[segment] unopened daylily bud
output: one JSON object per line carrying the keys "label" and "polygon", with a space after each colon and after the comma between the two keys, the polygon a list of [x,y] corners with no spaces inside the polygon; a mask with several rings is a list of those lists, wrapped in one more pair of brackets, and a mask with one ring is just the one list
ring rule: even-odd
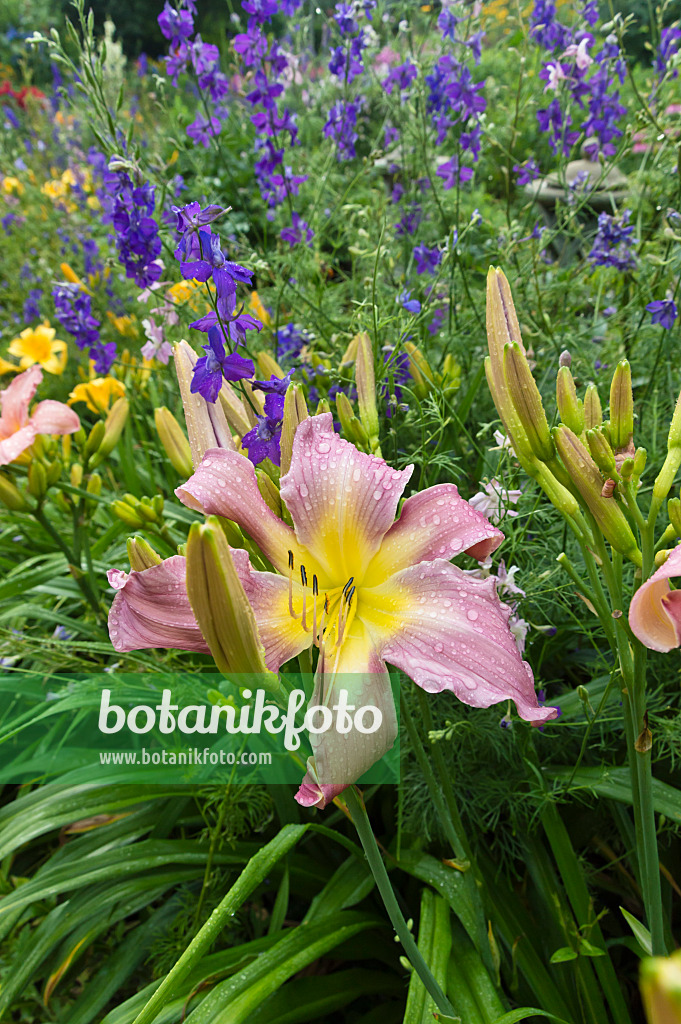
{"label": "unopened daylily bud", "polygon": [[443,366],[442,379],[442,385],[444,394],[446,395],[459,389],[461,385],[462,373],[462,369],[461,365],[455,357],[449,352],[445,357]]}
{"label": "unopened daylily bud", "polygon": [[186,479],[192,475],[193,469],[191,447],[178,421],[166,407],[155,408],[154,416],[156,428],[162,445],[173,467],[179,475]]}
{"label": "unopened daylily bud", "polygon": [[102,477],[97,473],[92,473],[88,479],[86,489],[87,493],[94,496],[98,496],[101,494],[102,486]]}
{"label": "unopened daylily bud", "polygon": [[540,485],[553,505],[565,516],[573,516],[580,509],[575,497],[554,475],[547,465],[536,459],[534,466],[527,470]]}
{"label": "unopened daylily bud", "polygon": [[133,537],[128,539],[127,544],[127,551],[132,571],[143,571],[155,565],[161,564],[162,558],[144,538],[138,537]]}
{"label": "unopened daylily bud", "polygon": [[28,474],[28,491],[37,501],[42,502],[46,496],[48,487],[46,472],[43,463],[36,459],[33,459],[29,467]]}
{"label": "unopened daylily bud", "polygon": [[239,527],[234,521],[220,517],[220,524],[230,547],[235,548],[246,548],[246,540]]}
{"label": "unopened daylily bud", "polygon": [[556,390],[557,403],[561,421],[577,435],[581,435],[584,430],[585,422],[583,403],[577,396],[575,384],[568,363],[562,363],[557,373]]}
{"label": "unopened daylily bud", "polygon": [[598,468],[605,477],[617,477],[617,469],[614,454],[602,431],[598,429],[594,429],[586,431],[586,438],[590,452]]}
{"label": "unopened daylily bud", "polygon": [[98,450],[104,439],[105,429],[105,425],[103,421],[98,421],[93,427],[88,436],[84,446],[84,454],[86,458],[92,456]]}
{"label": "unopened daylily bud", "polygon": [[330,404],[326,398],[323,398],[319,400],[316,410],[315,415],[320,415],[325,413],[329,413],[331,410]]}
{"label": "unopened daylily bud", "polygon": [[681,500],[678,498],[673,498],[668,501],[667,505],[669,520],[677,535],[681,537]]}
{"label": "unopened daylily bud", "polygon": [[60,459],[56,458],[46,466],[46,473],[48,486],[51,486],[59,480],[63,469],[63,465]]}
{"label": "unopened daylily bud", "polygon": [[281,519],[282,514],[282,505],[278,487],[267,473],[259,469],[256,469],[256,477],[259,491],[265,502],[272,511]]}
{"label": "unopened daylily bud", "polygon": [[561,352],[559,359],[559,368],[565,367],[570,368],[572,360],[571,353],[566,349]]}
{"label": "unopened daylily bud", "polygon": [[618,364],[613,375],[610,392],[610,424],[614,451],[620,451],[627,448],[633,436],[633,421],[634,407],[630,363],[626,360],[622,360]]}
{"label": "unopened daylily bud", "polygon": [[378,448],[379,420],[376,399],[376,392],[373,349],[370,337],[366,332],[361,332],[358,336],[357,356],[355,368],[355,374],[358,396],[358,406],[361,421],[367,432],[372,450],[376,452]]}
{"label": "unopened daylily bud", "polygon": [[434,374],[426,358],[416,345],[411,342],[404,342],[404,348],[409,357],[409,372],[414,381],[414,391],[419,399],[424,399],[431,392],[432,388],[436,382]]}
{"label": "unopened daylily bud", "polygon": [[585,424],[585,429],[589,430],[602,425],[602,409],[598,390],[595,384],[589,384],[586,390],[583,407]]}
{"label": "unopened daylily bud", "polygon": [[286,474],[290,468],[294,437],[300,422],[308,417],[308,413],[303,391],[299,384],[291,384],[287,389],[285,397],[280,446],[281,455],[280,462],[281,473]]}
{"label": "unopened daylily bud", "polygon": [[[194,366],[198,357],[186,341],[182,340],[174,348],[175,368],[180,389],[192,458],[193,468],[197,468],[207,450],[218,447],[234,450],[234,445],[220,394],[218,402],[210,404],[199,394],[192,394],[191,387]],[[252,425],[242,411],[245,433]]]}
{"label": "unopened daylily bud", "polygon": [[281,378],[285,378],[285,372],[271,355],[264,351],[257,353],[256,359],[257,367],[259,374],[262,379],[268,379],[274,376]]}
{"label": "unopened daylily bud", "polygon": [[346,439],[354,443],[363,448],[368,447],[368,436],[360,420],[356,417],[351,403],[344,392],[339,392],[336,397],[336,406],[343,433]]}
{"label": "unopened daylily bud", "polygon": [[146,525],[144,517],[134,508],[129,505],[126,501],[118,499],[111,503],[110,507],[114,514],[127,526],[132,529],[136,530],[140,529]]}
{"label": "unopened daylily bud", "polygon": [[620,468],[620,475],[625,482],[632,477],[634,469],[634,458],[628,457],[622,461]]}
{"label": "unopened daylily bud", "polygon": [[[218,403],[223,413],[228,427],[241,437],[251,429],[251,421],[245,411],[244,403],[228,382],[224,382],[218,397]],[[235,447],[233,439],[230,432],[230,444]],[[228,444],[220,444],[221,447],[228,447]]]}
{"label": "unopened daylily bud", "polygon": [[668,438],[668,450],[662,468],[655,481],[653,488],[653,501],[654,507],[658,508],[669,492],[681,464],[681,395],[679,395],[670,426]]}
{"label": "unopened daylily bud", "polygon": [[540,394],[531,372],[527,359],[519,344],[512,342],[505,346],[503,357],[503,365],[504,377],[511,400],[523,427],[534,455],[542,461],[549,463],[555,454],[555,450]]}
{"label": "unopened daylily bud", "polygon": [[70,462],[72,447],[72,435],[62,435],[61,440],[62,453],[64,462],[68,466]]}
{"label": "unopened daylily bud", "polygon": [[668,957],[645,958],[641,961],[640,974],[640,986],[648,1024],[677,1024],[681,1019],[681,951],[677,951]]}
{"label": "unopened daylily bud", "polygon": [[637,480],[643,475],[647,461],[647,450],[642,447],[637,448],[634,456],[633,475]]}
{"label": "unopened daylily bud", "polygon": [[0,501],[8,510],[21,512],[29,510],[31,506],[24,496],[18,489],[11,479],[3,474],[0,474]]}
{"label": "unopened daylily bud", "polygon": [[563,425],[554,429],[553,435],[560,457],[570,477],[576,486],[606,539],[619,552],[632,560],[636,565],[641,565],[641,555],[626,517],[614,497],[606,497],[602,496],[603,480],[596,464],[587,449],[573,432]]}
{"label": "unopened daylily bud", "polygon": [[92,461],[93,466],[99,465],[113,450],[120,437],[128,417],[129,403],[125,397],[120,397],[113,404],[104,423],[104,433],[102,441],[98,448]]}
{"label": "unopened daylily bud", "polygon": [[254,614],[235,568],[230,549],[218,521],[211,516],[204,524],[194,523],[190,529],[186,554],[187,561],[186,570],[187,593],[194,616],[209,647],[219,670],[225,673],[262,673],[264,677],[262,687],[273,690],[280,688],[277,676],[268,672]]}
{"label": "unopened daylily bud", "polygon": [[83,476],[83,466],[79,463],[73,464],[70,469],[70,482],[72,487],[80,488]]}
{"label": "unopened daylily bud", "polygon": [[485,357],[485,371],[488,384],[494,403],[501,419],[504,431],[508,437],[519,460],[526,469],[535,459],[527,435],[512,403],[509,392],[504,381],[501,389],[497,389],[493,374],[492,357]]}
{"label": "unopened daylily bud", "polygon": [[359,335],[355,335],[349,344],[340,362],[340,369],[352,366],[356,362]]}

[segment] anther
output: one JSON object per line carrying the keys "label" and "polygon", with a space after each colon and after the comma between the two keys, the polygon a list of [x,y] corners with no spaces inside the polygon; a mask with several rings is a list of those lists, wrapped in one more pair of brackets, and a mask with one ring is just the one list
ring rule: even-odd
{"label": "anther", "polygon": [[302,612],[301,625],[304,631],[309,631],[306,621],[306,600],[307,574],[304,565],[301,564],[300,569],[301,582],[303,587],[303,599]]}
{"label": "anther", "polygon": [[352,585],[354,580],[354,576],[349,578],[344,587],[342,592],[344,596],[346,595],[348,590],[351,586]]}

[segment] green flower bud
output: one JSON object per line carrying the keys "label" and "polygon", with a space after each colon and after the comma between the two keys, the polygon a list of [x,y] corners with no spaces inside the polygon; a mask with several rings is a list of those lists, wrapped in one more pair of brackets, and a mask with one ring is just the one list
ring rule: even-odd
{"label": "green flower bud", "polygon": [[180,476],[185,479],[192,475],[193,471],[191,448],[183,430],[178,421],[166,407],[155,408],[154,415],[155,425],[162,445],[173,467]]}
{"label": "green flower bud", "polygon": [[554,428],[553,435],[562,462],[606,539],[617,551],[629,558],[637,565],[641,566],[641,555],[628,522],[615,498],[602,496],[603,480],[597,466],[589,452],[576,435],[565,426]]}
{"label": "green flower bud", "polygon": [[138,530],[146,525],[145,520],[141,515],[124,500],[117,499],[110,506],[112,511],[125,525],[134,530]]}
{"label": "green flower bud", "polygon": [[104,426],[104,435],[92,461],[93,466],[99,465],[113,450],[121,436],[129,411],[129,403],[126,398],[122,397],[115,401],[107,416]]}
{"label": "green flower bud", "polygon": [[379,428],[378,412],[377,408],[373,350],[370,337],[366,332],[361,332],[358,337],[357,357],[355,367],[355,376],[357,387],[360,419],[368,435],[371,449],[375,454],[381,454],[378,442]]}
{"label": "green flower bud", "polygon": [[186,552],[187,565],[186,570],[187,592],[193,613],[220,671],[226,673],[260,673],[263,677],[262,687],[271,690],[279,690],[280,686],[277,676],[268,672],[254,614],[233,563],[231,552],[219,523],[215,517],[209,517],[205,524],[195,523],[191,525]]}
{"label": "green flower bud", "polygon": [[555,450],[540,394],[523,351],[517,343],[510,343],[505,346],[503,357],[503,370],[507,388],[511,401],[526,434],[533,454],[543,462],[549,462],[555,457]]}
{"label": "green flower bud", "polygon": [[557,372],[556,391],[558,409],[562,422],[578,435],[583,433],[585,425],[583,403],[577,396],[574,380],[568,365],[562,365]]}
{"label": "green flower bud", "polygon": [[18,489],[10,478],[3,474],[0,474],[0,501],[8,510],[20,512],[29,511],[31,507],[30,504]]}
{"label": "green flower bud", "polygon": [[339,392],[336,397],[336,405],[339,418],[345,437],[353,443],[364,449],[368,447],[369,441],[368,436],[361,422],[356,416],[351,403],[344,392]]}
{"label": "green flower bud", "polygon": [[640,970],[640,986],[648,1024],[677,1024],[681,1019],[681,951],[677,951],[668,957],[655,957],[642,960]]}
{"label": "green flower bud", "polygon": [[103,442],[106,428],[104,421],[98,421],[93,427],[88,436],[83,449],[84,455],[87,458],[93,456]]}
{"label": "green flower bud", "polygon": [[265,502],[272,511],[280,518],[282,517],[282,504],[278,488],[269,475],[260,469],[256,469],[256,477],[259,491]]}
{"label": "green flower bud", "polygon": [[602,409],[598,390],[595,384],[589,384],[586,390],[583,407],[585,424],[585,430],[594,429],[602,424]]}
{"label": "green flower bud", "polygon": [[669,500],[667,506],[670,523],[673,527],[677,535],[681,537],[681,500],[677,497]]}
{"label": "green flower bud", "polygon": [[46,472],[43,463],[36,459],[33,459],[29,467],[28,474],[28,492],[39,502],[43,501],[47,493],[48,485]]}
{"label": "green flower bud", "polygon": [[590,452],[598,468],[605,477],[610,477],[615,478],[618,476],[614,454],[601,429],[591,429],[586,432],[586,438]]}
{"label": "green flower bud", "polygon": [[612,433],[613,447],[617,452],[627,448],[633,437],[633,419],[634,411],[630,364],[626,360],[622,360],[618,364],[613,375],[610,392],[610,424]]}
{"label": "green flower bud", "polygon": [[142,571],[156,565],[161,564],[162,559],[149,543],[144,538],[138,537],[128,538],[127,545],[127,551],[132,571]]}
{"label": "green flower bud", "polygon": [[287,473],[290,467],[294,436],[299,425],[309,415],[302,387],[298,384],[291,384],[286,391],[284,406],[280,447],[281,451],[281,458],[280,462],[281,474]]}

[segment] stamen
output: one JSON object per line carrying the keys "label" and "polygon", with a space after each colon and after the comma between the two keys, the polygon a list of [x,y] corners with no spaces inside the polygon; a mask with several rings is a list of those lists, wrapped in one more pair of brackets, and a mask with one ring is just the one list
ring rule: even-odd
{"label": "stamen", "polygon": [[313,601],[313,641],[316,642],[317,634],[317,608],[318,586],[318,582],[316,574],[315,574],[312,581]]}
{"label": "stamen", "polygon": [[315,633],[315,641],[318,645],[322,656],[323,657],[325,646],[324,636],[326,617],[329,611],[329,604],[328,595],[324,594],[324,601],[318,632]]}
{"label": "stamen", "polygon": [[289,612],[292,618],[297,619],[298,617],[293,608],[293,583],[294,561],[294,556],[292,550],[288,550],[288,555],[289,576],[288,601]]}
{"label": "stamen", "polygon": [[343,596],[346,596],[348,590],[353,583],[354,579],[354,576],[349,578],[344,587],[342,592]]}
{"label": "stamen", "polygon": [[306,632],[310,630],[306,622],[306,600],[307,574],[304,565],[301,564],[300,569],[301,581],[303,588],[303,595],[302,614],[301,623],[302,629]]}

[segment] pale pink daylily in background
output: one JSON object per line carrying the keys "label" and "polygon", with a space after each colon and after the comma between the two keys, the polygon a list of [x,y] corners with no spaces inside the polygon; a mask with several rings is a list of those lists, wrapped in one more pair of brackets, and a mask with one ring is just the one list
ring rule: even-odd
{"label": "pale pink daylily in background", "polygon": [[671,590],[668,580],[681,576],[681,545],[674,549],[663,564],[636,592],[631,602],[629,613],[629,622],[634,635],[648,648],[662,652],[667,652],[681,645],[681,590]]}
{"label": "pale pink daylily in background", "polygon": [[[448,560],[464,552],[482,561],[499,545],[504,535],[460,497],[454,484],[441,484],[407,498],[396,521],[398,503],[414,467],[396,471],[379,458],[362,453],[335,433],[330,413],[304,419],[295,434],[290,470],[281,478],[281,494],[295,527],[291,529],[270,510],[261,497],[252,464],[240,454],[224,449],[209,449],[194,475],[175,493],[188,507],[235,521],[254,540],[276,571],[254,571],[244,550],[233,552],[236,568],[254,612],[268,667],[272,672],[313,645],[320,649],[314,702],[333,708],[340,689],[347,689],[351,705],[374,705],[382,711],[382,727],[377,733],[340,735],[332,730],[311,737],[314,755],[296,799],[305,806],[323,805],[356,780],[394,744],[397,722],[386,662],[402,670],[427,692],[452,691],[461,701],[479,708],[512,699],[522,717],[536,725],[556,715],[556,709],[538,706],[530,668],[523,663],[508,625],[510,610],[497,596],[493,578],[474,580]],[[178,556],[142,572],[109,573],[117,594],[110,613],[110,635],[119,652],[153,646],[208,651],[186,597],[184,559]]]}
{"label": "pale pink daylily in background", "polygon": [[29,415],[29,407],[38,385],[42,381],[43,371],[39,365],[34,365],[16,377],[5,390],[0,391],[0,465],[6,465],[14,461],[34,443],[37,434],[72,434],[80,428],[79,416],[64,403],[52,400],[45,400],[37,404]]}

